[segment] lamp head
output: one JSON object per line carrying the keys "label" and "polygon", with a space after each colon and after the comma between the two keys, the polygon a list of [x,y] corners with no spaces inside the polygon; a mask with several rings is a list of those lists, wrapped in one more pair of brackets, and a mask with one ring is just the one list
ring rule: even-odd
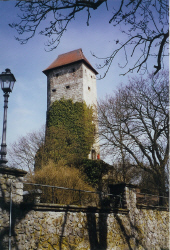
{"label": "lamp head", "polygon": [[0,81],[1,87],[4,93],[7,93],[12,92],[14,85],[14,84],[16,80],[14,76],[11,72],[11,70],[7,68],[7,70],[6,68],[4,73],[3,71],[0,75]]}

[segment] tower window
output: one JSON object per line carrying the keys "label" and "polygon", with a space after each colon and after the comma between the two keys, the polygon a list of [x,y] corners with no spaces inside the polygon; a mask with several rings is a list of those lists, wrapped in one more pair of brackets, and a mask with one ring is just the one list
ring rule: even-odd
{"label": "tower window", "polygon": [[56,92],[56,89],[52,89],[52,92]]}
{"label": "tower window", "polygon": [[88,85],[88,89],[90,92],[90,87]]}
{"label": "tower window", "polygon": [[66,89],[69,89],[71,87],[68,85],[67,84]]}
{"label": "tower window", "polygon": [[96,160],[96,152],[93,148],[91,151],[91,158],[92,160]]}

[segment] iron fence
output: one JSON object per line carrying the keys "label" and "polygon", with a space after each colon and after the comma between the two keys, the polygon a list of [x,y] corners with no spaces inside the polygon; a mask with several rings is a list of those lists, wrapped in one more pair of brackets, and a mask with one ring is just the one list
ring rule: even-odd
{"label": "iron fence", "polygon": [[[24,183],[24,201],[28,202],[45,203],[49,203],[67,205],[75,205],[88,206],[97,207],[99,206],[117,208],[126,208],[126,199],[125,194],[116,195],[103,192],[89,191],[63,187],[47,185],[30,183]],[[136,203],[139,205],[166,207],[170,206],[169,205],[169,197],[162,196],[149,194],[145,193],[140,193],[136,192]]]}
{"label": "iron fence", "polygon": [[137,204],[140,204],[148,206],[156,206],[161,207],[161,206],[165,207],[169,207],[169,197],[165,196],[156,195],[144,193],[141,193],[137,192],[136,195],[137,200]]}
{"label": "iron fence", "polygon": [[24,201],[28,202],[49,203],[58,204],[71,205],[75,205],[90,206],[94,207],[99,206],[110,206],[110,201],[111,201],[113,207],[118,207],[122,208],[122,197],[119,195],[114,195],[102,192],[89,191],[63,187],[47,185],[39,184],[28,183],[24,183]]}

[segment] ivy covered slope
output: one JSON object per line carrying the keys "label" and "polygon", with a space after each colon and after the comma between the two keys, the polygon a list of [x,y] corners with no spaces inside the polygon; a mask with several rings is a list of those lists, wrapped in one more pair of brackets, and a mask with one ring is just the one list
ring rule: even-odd
{"label": "ivy covered slope", "polygon": [[[83,159],[87,158],[91,148],[94,141],[94,136],[95,126],[93,122],[93,112],[92,108],[87,107],[86,103],[77,102],[75,103],[71,100],[63,100],[56,101],[52,104],[47,114],[47,123],[46,138],[44,147],[40,149],[36,157],[36,165],[44,164],[46,164],[50,158],[55,162],[58,162],[59,160],[63,160],[69,165],[75,165],[79,163]],[[38,168],[41,166],[37,166]]]}

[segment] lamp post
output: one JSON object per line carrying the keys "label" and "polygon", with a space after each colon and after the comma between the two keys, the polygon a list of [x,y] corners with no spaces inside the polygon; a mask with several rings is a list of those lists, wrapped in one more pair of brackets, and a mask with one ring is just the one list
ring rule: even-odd
{"label": "lamp post", "polygon": [[8,101],[9,93],[12,92],[14,85],[14,84],[16,80],[14,76],[11,72],[10,69],[6,69],[4,73],[3,71],[0,75],[0,79],[1,89],[3,90],[4,94],[4,111],[3,124],[2,137],[2,141],[0,155],[1,155],[0,162],[0,166],[6,166],[7,161],[8,162],[6,158],[7,151],[6,147],[7,147],[6,143],[6,139],[7,121],[7,115]]}

